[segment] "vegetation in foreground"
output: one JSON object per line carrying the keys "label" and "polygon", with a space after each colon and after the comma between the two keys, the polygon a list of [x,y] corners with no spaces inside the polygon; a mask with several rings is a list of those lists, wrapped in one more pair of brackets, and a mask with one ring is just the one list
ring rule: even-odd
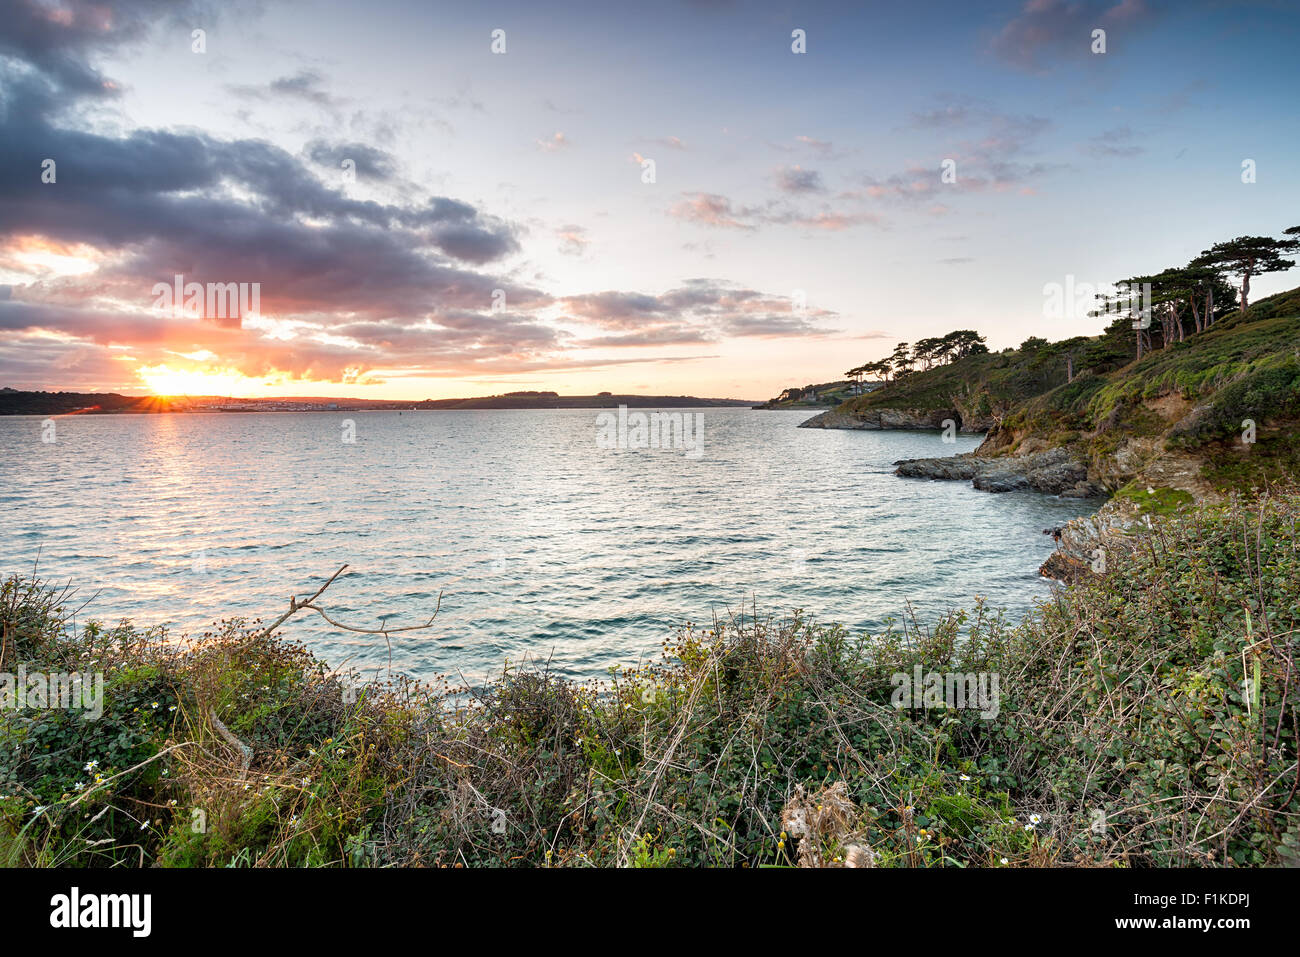
{"label": "vegetation in foreground", "polygon": [[[357,694],[304,649],[235,620],[192,642],[172,645],[157,631],[90,624],[73,634],[62,596],[34,581],[14,578],[2,585],[0,671],[104,672],[104,715],[92,722],[75,710],[0,711],[0,863],[16,866],[694,866],[1044,866],[1267,866],[1300,863],[1300,768],[1297,764],[1297,627],[1300,623],[1299,493],[1294,490],[1166,515],[1109,561],[1109,569],[1057,594],[1018,624],[978,604],[927,629],[905,622],[876,637],[854,639],[835,626],[744,619],[682,629],[657,665],[618,673],[601,685],[577,685],[538,669],[509,669],[485,688],[367,686]],[[997,674],[1000,698],[995,719],[970,709],[894,708],[891,675],[927,672]]]}

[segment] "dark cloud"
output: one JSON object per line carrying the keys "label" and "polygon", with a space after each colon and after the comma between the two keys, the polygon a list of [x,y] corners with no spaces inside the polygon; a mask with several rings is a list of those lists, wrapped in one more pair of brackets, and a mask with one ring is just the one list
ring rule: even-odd
{"label": "dark cloud", "polygon": [[[166,22],[188,45],[191,26],[215,22],[194,7],[166,2],[62,2],[57,8],[32,0],[0,0],[4,4],[0,51],[0,262],[19,263],[31,251],[86,258],[92,267],[87,273],[6,286],[0,300],[0,374],[17,385],[122,388],[138,366],[164,364],[265,377],[361,383],[391,374],[456,375],[583,367],[624,360],[573,359],[573,348],[698,344],[729,334],[812,334],[819,312],[790,319],[788,301],[709,280],[692,280],[660,296],[609,291],[563,300],[569,321],[598,334],[585,339],[548,316],[553,297],[523,281],[505,264],[519,249],[520,228],[461,199],[424,195],[402,180],[393,154],[363,143],[316,137],[296,155],[260,138],[224,139],[194,130],[130,128],[109,135],[85,120],[85,111],[117,93],[114,83],[90,65]],[[178,273],[188,282],[258,284],[258,314],[231,318],[181,316],[154,310],[155,284],[170,284]],[[319,74],[305,70],[241,92],[252,98],[289,98],[330,108],[339,106]],[[557,230],[565,251],[581,252],[587,241],[584,227],[570,223]],[[357,198],[341,174],[343,160],[352,159],[366,198]],[[45,158],[58,164],[55,183],[40,181]]]}
{"label": "dark cloud", "polygon": [[397,163],[392,154],[368,145],[354,142],[342,143],[332,143],[316,138],[305,145],[303,153],[312,162],[337,174],[342,172],[344,161],[350,160],[354,163],[357,176],[382,182],[392,181],[397,175]]}
{"label": "dark cloud", "polygon": [[92,51],[117,47],[140,40],[158,23],[180,26],[187,5],[167,0],[136,0],[130,3],[107,3],[102,0],[64,0],[56,6],[41,0],[5,0],[0,6],[0,54],[30,65],[48,84],[47,88],[75,98],[115,96],[116,85],[88,63],[87,58]]}

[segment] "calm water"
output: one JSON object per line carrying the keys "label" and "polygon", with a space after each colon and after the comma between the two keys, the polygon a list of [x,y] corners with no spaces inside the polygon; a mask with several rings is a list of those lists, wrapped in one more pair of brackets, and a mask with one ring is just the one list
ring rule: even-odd
{"label": "calm water", "polygon": [[[750,606],[781,615],[797,609],[862,631],[904,613],[909,600],[923,622],[983,594],[1018,614],[1049,592],[1036,570],[1052,548],[1042,530],[1096,506],[1028,493],[986,494],[962,484],[902,480],[890,474],[895,459],[967,451],[979,442],[971,436],[945,446],[936,434],[798,430],[808,413],[705,409],[702,455],[694,460],[679,450],[599,450],[595,411],[258,414],[64,417],[57,420],[53,443],[43,442],[41,418],[0,416],[0,573],[29,570],[39,550],[43,576],[76,583],[82,597],[101,592],[83,616],[166,625],[174,633],[197,632],[219,617],[279,615],[291,592],[310,592],[342,563],[352,566],[321,601],[337,620],[372,627],[387,612],[393,625],[424,621],[444,593],[435,629],[393,637],[394,667],[422,677],[459,670],[472,680],[523,656],[551,657],[554,669],[583,678],[654,653],[675,625]],[[339,631],[302,613],[286,626],[334,665],[372,669],[388,661],[384,640]],[[345,418],[355,422],[355,443],[343,442]]]}

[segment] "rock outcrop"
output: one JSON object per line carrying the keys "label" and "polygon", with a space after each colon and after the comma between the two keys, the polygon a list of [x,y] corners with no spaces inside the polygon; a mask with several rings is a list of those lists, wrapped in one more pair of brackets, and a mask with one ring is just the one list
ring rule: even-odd
{"label": "rock outcrop", "polygon": [[1056,551],[1040,566],[1040,575],[1065,582],[1073,582],[1091,573],[1104,574],[1117,551],[1130,546],[1129,529],[1144,521],[1139,508],[1129,500],[1113,497],[1092,515],[1076,518],[1057,528],[1044,531],[1052,534],[1057,546]]}
{"label": "rock outcrop", "polygon": [[987,457],[970,454],[947,457],[904,460],[895,463],[897,476],[946,480],[970,480],[976,489],[992,492],[1030,490],[1072,498],[1101,497],[1107,492],[1100,484],[1090,481],[1086,462],[1074,457],[1065,448],[1054,448],[1046,451],[1026,455]]}
{"label": "rock outcrop", "polygon": [[949,421],[955,424],[960,432],[977,432],[983,429],[967,427],[960,413],[955,409],[896,409],[888,408],[849,412],[837,408],[817,415],[802,423],[799,428],[845,429],[856,430],[943,430]]}

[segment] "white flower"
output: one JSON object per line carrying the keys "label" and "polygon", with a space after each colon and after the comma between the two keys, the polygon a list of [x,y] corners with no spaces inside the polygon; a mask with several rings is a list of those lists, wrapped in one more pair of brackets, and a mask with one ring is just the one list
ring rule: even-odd
{"label": "white flower", "polygon": [[960,780],[964,782],[968,782],[972,780],[970,776],[965,774],[959,776]]}
{"label": "white flower", "polygon": [[84,790],[85,786],[84,782],[76,782],[73,787],[75,791],[79,791]]}
{"label": "white flower", "polygon": [[1003,865],[1007,865],[1009,862],[1008,858],[1004,857],[1000,858],[1000,863]]}
{"label": "white flower", "polygon": [[83,770],[89,772],[93,772],[98,768],[99,764],[98,760],[93,760],[88,762],[83,766]]}
{"label": "white flower", "polygon": [[1029,819],[1032,824],[1036,825],[1041,822],[1041,816],[1037,814],[1031,814]]}
{"label": "white flower", "polygon": [[1036,828],[1034,824],[1025,824],[1023,829],[1027,832],[1032,831]]}

